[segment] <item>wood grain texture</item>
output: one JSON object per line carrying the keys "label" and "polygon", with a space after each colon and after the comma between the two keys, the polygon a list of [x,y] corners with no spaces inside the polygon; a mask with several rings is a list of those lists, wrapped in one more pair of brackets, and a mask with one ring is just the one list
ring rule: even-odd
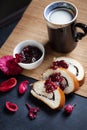
{"label": "wood grain texture", "polygon": [[[71,53],[65,54],[58,53],[53,51],[50,47],[48,40],[48,36],[47,31],[46,24],[44,20],[43,13],[45,6],[46,6],[50,3],[56,0],[33,0],[29,6],[26,10],[23,16],[12,33],[4,44],[0,50],[0,57],[4,55],[12,55],[14,47],[20,42],[27,39],[32,39],[36,40],[42,44],[44,45],[46,52],[45,54],[45,58],[42,64],[37,68],[33,70],[23,70],[23,72],[22,74],[39,80],[43,77],[41,76],[44,71],[45,70],[49,67],[54,57],[65,56],[67,56],[73,58],[77,60],[83,65],[85,72],[85,80],[83,85],[76,93],[82,96],[83,96],[87,97],[87,37],[84,38],[80,41],[79,41],[77,46]],[[80,0],[72,1],[74,0],[69,0],[69,2],[71,2],[77,6],[79,12],[77,22],[81,22],[87,24],[87,1],[85,0]]]}

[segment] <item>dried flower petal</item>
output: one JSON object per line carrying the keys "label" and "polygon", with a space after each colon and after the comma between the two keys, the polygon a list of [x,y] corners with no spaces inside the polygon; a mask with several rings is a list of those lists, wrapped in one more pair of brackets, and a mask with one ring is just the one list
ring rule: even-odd
{"label": "dried flower petal", "polygon": [[18,106],[12,102],[6,101],[6,107],[9,111],[14,112],[16,112],[18,110]]}
{"label": "dried flower petal", "polygon": [[0,57],[0,69],[4,74],[9,75],[17,75],[21,73],[22,72],[22,68],[15,62],[15,58],[12,57],[14,56],[7,55],[5,57],[4,55],[1,59]]}
{"label": "dried flower petal", "polygon": [[15,61],[17,63],[22,62],[22,55],[20,54],[15,54],[15,58],[16,56]]}
{"label": "dried flower petal", "polygon": [[28,115],[30,119],[35,119],[37,117],[37,113],[39,110],[39,108],[37,107],[32,107],[28,104],[26,104],[26,105],[29,110]]}
{"label": "dried flower petal", "polygon": [[2,92],[6,92],[10,90],[11,89],[16,86],[17,82],[18,81],[14,78],[10,78],[10,79],[4,81],[0,83],[0,91]]}
{"label": "dried flower petal", "polygon": [[23,94],[27,91],[29,82],[28,80],[24,80],[26,81],[22,81],[19,86],[18,89],[19,94]]}

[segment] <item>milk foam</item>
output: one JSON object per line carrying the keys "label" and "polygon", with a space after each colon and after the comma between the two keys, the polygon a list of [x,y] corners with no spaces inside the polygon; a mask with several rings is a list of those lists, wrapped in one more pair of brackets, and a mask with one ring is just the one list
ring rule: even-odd
{"label": "milk foam", "polygon": [[72,14],[69,12],[65,10],[62,10],[56,9],[52,11],[51,11],[48,16],[48,18],[50,21],[51,22],[55,24],[66,24],[72,20],[73,18]]}

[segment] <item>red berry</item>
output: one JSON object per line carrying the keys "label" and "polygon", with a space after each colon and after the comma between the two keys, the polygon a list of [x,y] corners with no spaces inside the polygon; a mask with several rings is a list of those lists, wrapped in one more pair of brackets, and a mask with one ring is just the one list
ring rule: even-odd
{"label": "red berry", "polygon": [[[67,83],[66,79],[60,74],[62,73],[53,73],[53,74],[49,76],[49,77],[45,83],[46,89],[48,89],[52,90],[52,87],[54,91],[57,87],[58,85],[62,90],[66,89],[64,88],[68,86]],[[49,82],[48,83],[48,81],[49,81]]]}
{"label": "red berry", "polygon": [[40,49],[34,46],[27,46],[23,48],[20,53],[15,55],[16,56],[16,60],[17,62],[28,63],[32,63],[37,61],[42,55],[42,53]]}
{"label": "red berry", "polygon": [[73,112],[75,105],[76,107],[76,104],[72,105],[69,104],[64,107],[64,112],[66,112],[68,114],[72,113],[72,110]]}
{"label": "red berry", "polygon": [[46,80],[45,83],[46,92],[49,93],[53,92],[56,88],[57,90],[57,85],[52,81],[51,80],[50,78]]}
{"label": "red berry", "polygon": [[59,60],[61,61],[55,61],[53,62],[51,67],[52,69],[56,69],[61,67],[67,69],[68,68],[68,64],[63,60]]}

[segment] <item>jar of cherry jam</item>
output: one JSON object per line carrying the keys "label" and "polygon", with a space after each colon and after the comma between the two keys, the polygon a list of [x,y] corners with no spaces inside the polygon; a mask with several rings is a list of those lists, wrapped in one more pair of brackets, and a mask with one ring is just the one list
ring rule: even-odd
{"label": "jar of cherry jam", "polygon": [[40,43],[36,42],[38,41],[31,40],[27,40],[25,41],[24,41],[18,44],[14,49],[13,56],[15,57],[16,61],[22,68],[27,69],[33,69],[39,66],[42,62],[44,58],[45,51],[44,46]]}

